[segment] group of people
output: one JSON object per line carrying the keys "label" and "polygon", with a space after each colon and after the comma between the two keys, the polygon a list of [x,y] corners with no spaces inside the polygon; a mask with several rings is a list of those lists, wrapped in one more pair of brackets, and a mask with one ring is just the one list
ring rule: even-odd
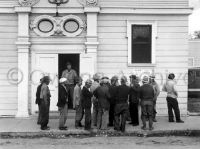
{"label": "group of people", "polygon": [[[156,122],[156,102],[158,97],[160,93],[159,85],[155,82],[155,75],[147,76],[142,77],[142,85],[139,84],[140,80],[136,75],[130,75],[130,85],[126,85],[128,81],[125,75],[120,78],[120,80],[117,76],[113,76],[110,80],[108,77],[100,77],[100,75],[96,74],[93,77],[93,81],[89,79],[85,82],[84,86],[82,88],[82,78],[77,75],[75,70],[72,69],[70,63],[67,63],[67,69],[63,71],[62,77],[59,81],[59,88],[58,101],[57,105],[60,113],[59,122],[59,130],[66,130],[68,129],[66,125],[67,116],[69,103],[72,103],[73,107],[76,111],[75,120],[75,126],[77,129],[83,127],[82,122],[83,117],[85,117],[85,122],[84,126],[85,130],[91,130],[92,128],[96,128],[104,131],[108,129],[108,127],[114,127],[115,130],[125,132],[126,122],[130,117],[131,123],[134,127],[139,125],[139,106],[141,106],[141,111],[142,129],[147,130],[146,121],[149,121],[149,130],[153,130],[153,122]],[[42,130],[47,130],[49,129],[48,125],[50,100],[51,95],[48,87],[50,79],[47,75],[41,79],[41,84],[38,86],[36,94],[36,102],[39,106],[38,124],[40,124]],[[175,76],[172,72],[168,77],[168,79],[163,86],[163,91],[167,92],[167,102],[168,110],[169,122],[174,122],[173,109],[176,117],[176,122],[183,123],[180,117],[180,112],[177,99],[178,95],[175,85],[175,81],[174,80]]]}

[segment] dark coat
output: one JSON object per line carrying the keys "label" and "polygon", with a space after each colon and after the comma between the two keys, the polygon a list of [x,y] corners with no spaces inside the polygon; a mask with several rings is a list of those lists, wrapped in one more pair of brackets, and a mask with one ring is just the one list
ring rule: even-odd
{"label": "dark coat", "polygon": [[140,89],[139,94],[141,101],[153,101],[155,96],[155,93],[153,87],[149,84],[145,84],[141,86]]}
{"label": "dark coat", "polygon": [[139,97],[140,85],[138,84],[136,84],[130,87],[130,93],[129,102],[132,103],[139,103]]}
{"label": "dark coat", "polygon": [[94,96],[98,99],[98,103],[99,107],[104,109],[109,110],[110,106],[109,101],[110,97],[109,88],[105,85],[101,86],[99,86],[94,92]]}
{"label": "dark coat", "polygon": [[64,107],[67,102],[68,97],[68,93],[66,89],[61,85],[59,83],[59,90],[58,97],[58,101],[57,106],[60,107]]}
{"label": "dark coat", "polygon": [[38,85],[36,93],[36,97],[35,104],[36,104],[40,105],[41,103],[40,95],[42,84]]}
{"label": "dark coat", "polygon": [[91,108],[92,104],[91,99],[93,95],[89,90],[89,89],[84,86],[81,92],[81,99],[83,108],[87,109],[90,108]]}
{"label": "dark coat", "polygon": [[117,86],[114,86],[112,84],[109,88],[110,98],[109,102],[110,100],[110,104],[115,104],[116,97],[117,91]]}
{"label": "dark coat", "polygon": [[127,103],[128,101],[128,97],[130,93],[130,87],[129,87],[126,85],[121,85],[117,87],[117,96],[115,102],[116,104]]}

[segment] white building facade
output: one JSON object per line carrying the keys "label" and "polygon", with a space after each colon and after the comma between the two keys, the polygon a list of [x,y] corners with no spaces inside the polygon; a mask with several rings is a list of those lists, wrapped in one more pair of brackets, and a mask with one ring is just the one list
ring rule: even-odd
{"label": "white building facade", "polygon": [[[0,116],[28,117],[37,110],[37,105],[35,105],[35,96],[36,88],[42,75],[50,75],[52,80],[50,87],[52,96],[51,101],[51,111],[57,110],[56,106],[58,89],[58,80],[67,61],[71,62],[75,70],[85,79],[97,72],[109,77],[116,75],[118,76],[136,74],[140,77],[154,73],[161,88],[166,79],[168,73],[173,72],[176,74],[177,88],[179,92],[179,101],[181,113],[187,115],[187,104],[188,80],[187,76],[188,68],[188,15],[193,11],[189,7],[188,0],[128,0],[124,1],[120,0],[70,0],[58,7],[59,16],[56,16],[56,5],[52,4],[47,0],[0,0],[0,67]],[[161,92],[158,100],[157,109],[159,115],[167,115],[166,93]]]}

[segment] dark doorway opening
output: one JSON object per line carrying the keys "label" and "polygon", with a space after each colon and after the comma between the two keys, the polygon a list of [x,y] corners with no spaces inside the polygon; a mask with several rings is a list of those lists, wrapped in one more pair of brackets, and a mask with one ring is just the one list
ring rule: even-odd
{"label": "dark doorway opening", "polygon": [[[76,72],[78,76],[79,75],[80,61],[80,55],[78,54],[59,54],[58,57],[58,70],[59,80],[62,76],[62,72],[66,69],[66,63],[69,62],[72,64],[72,70],[73,68]],[[70,88],[68,101],[69,109],[72,109],[73,107],[73,99],[70,98],[73,96],[73,95]],[[72,95],[70,95],[71,93]]]}
{"label": "dark doorway opening", "polygon": [[59,64],[58,70],[59,68],[58,72],[59,70],[59,78],[61,78],[63,70],[67,69],[66,68],[66,63],[69,62],[72,64],[72,69],[74,69],[77,73],[77,75],[79,75],[79,71],[80,65],[79,67],[80,59],[80,55],[78,54],[59,54],[58,59],[59,59],[58,66]]}

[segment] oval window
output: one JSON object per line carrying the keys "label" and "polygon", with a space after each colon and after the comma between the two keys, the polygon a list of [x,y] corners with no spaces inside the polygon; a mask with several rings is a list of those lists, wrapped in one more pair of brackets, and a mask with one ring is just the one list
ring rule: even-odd
{"label": "oval window", "polygon": [[38,29],[42,32],[47,33],[52,31],[54,27],[53,23],[49,20],[47,19],[43,20],[41,20],[38,24]]}
{"label": "oval window", "polygon": [[75,20],[69,19],[71,20],[67,20],[64,24],[64,28],[66,32],[72,33],[76,32],[79,28],[79,23]]}

